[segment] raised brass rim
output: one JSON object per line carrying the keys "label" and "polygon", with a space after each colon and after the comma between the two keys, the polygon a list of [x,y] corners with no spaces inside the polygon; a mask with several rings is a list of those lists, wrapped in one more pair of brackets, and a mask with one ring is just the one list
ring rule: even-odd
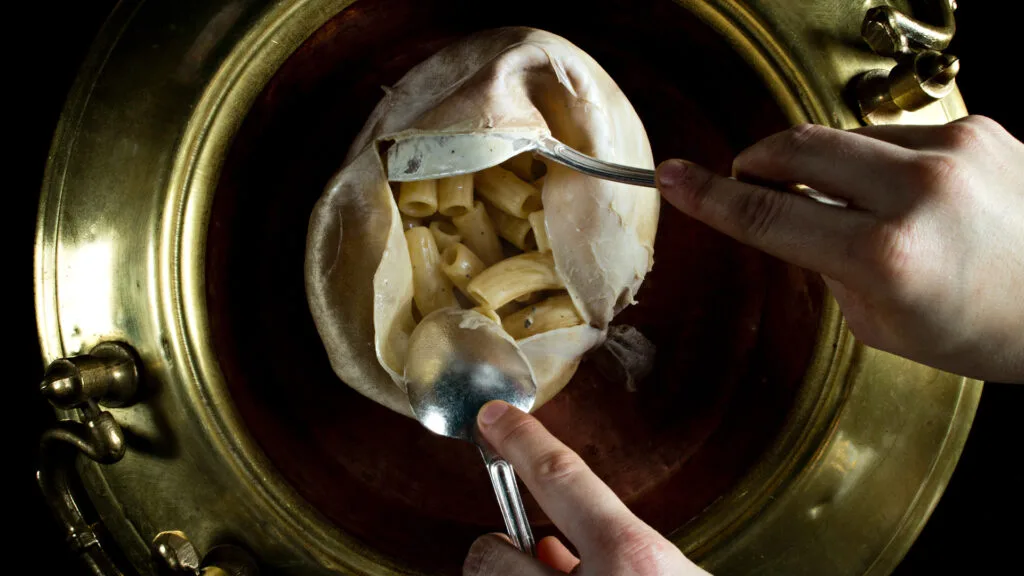
{"label": "raised brass rim", "polygon": [[[865,573],[865,576],[884,576],[890,574],[903,559],[922,530],[942,495],[951,477],[970,431],[982,389],[980,384],[971,388],[962,387],[957,402],[955,416],[948,426],[940,455],[935,458],[927,481],[919,489],[897,532],[893,534],[889,542]],[[956,458],[942,458],[941,454],[947,451]]]}
{"label": "raised brass rim", "polygon": [[355,0],[304,0],[269,11],[236,46],[208,85],[188,125],[173,168],[168,205],[176,209],[167,211],[160,243],[161,263],[162,308],[175,327],[174,348],[189,370],[188,379],[197,383],[192,391],[198,410],[219,452],[224,453],[233,472],[251,485],[267,511],[273,512],[276,521],[291,529],[289,535],[326,566],[369,574],[398,574],[400,570],[388,559],[374,553],[333,526],[286,483],[254,441],[234,407],[211,342],[205,341],[210,333],[206,303],[205,271],[206,237],[212,203],[222,163],[232,139],[258,94],[290,55],[321,26]]}
{"label": "raised brass rim", "polygon": [[[677,530],[671,538],[684,552],[698,561],[710,554],[714,547],[742,529],[744,525],[754,519],[777,491],[790,484],[828,432],[845,395],[844,382],[855,347],[836,302],[826,290],[818,333],[810,362],[793,407],[782,430],[757,465],[728,494],[702,513],[696,521]],[[811,122],[830,124],[814,93],[785,52],[767,31],[754,13],[736,2],[709,3],[696,0],[676,0],[729,41],[744,60],[762,79],[777,103],[792,124]]]}

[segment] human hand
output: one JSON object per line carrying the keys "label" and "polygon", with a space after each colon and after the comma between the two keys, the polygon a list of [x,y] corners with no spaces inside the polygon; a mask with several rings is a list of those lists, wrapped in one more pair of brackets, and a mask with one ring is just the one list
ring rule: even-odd
{"label": "human hand", "polygon": [[[701,167],[677,160],[666,161],[658,167],[658,185],[664,197],[683,212],[739,240],[792,263],[821,273],[839,304],[853,334],[864,343],[935,367],[980,379],[1024,383],[1024,145],[990,119],[973,116],[942,126],[876,126],[847,132],[814,125],[799,126],[766,138],[737,156],[732,167],[739,180],[720,177]],[[804,196],[743,182],[801,183],[850,204],[845,208],[818,203]]]}
{"label": "human hand", "polygon": [[481,433],[494,449],[512,464],[522,481],[552,521],[575,546],[580,553],[580,560],[556,538],[550,536],[537,543],[537,559],[529,557],[512,546],[508,540],[498,535],[483,536],[474,543],[465,559],[464,576],[486,576],[509,575],[537,576],[567,573],[595,576],[631,575],[644,576],[666,575],[695,576],[708,574],[684,557],[678,548],[634,515],[589,468],[580,457],[549,433],[538,420],[503,402],[495,401],[485,405],[478,416],[478,425]]}

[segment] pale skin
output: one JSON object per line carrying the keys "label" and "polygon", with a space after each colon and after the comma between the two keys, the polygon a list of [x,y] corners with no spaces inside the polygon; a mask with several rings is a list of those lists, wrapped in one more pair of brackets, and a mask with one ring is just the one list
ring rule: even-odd
{"label": "pale skin", "polygon": [[[664,198],[686,214],[736,239],[791,263],[820,272],[839,304],[852,333],[863,343],[948,371],[991,381],[1024,383],[1024,145],[990,119],[973,116],[942,126],[886,126],[843,131],[805,124],[767,138],[741,153],[733,163],[734,178],[726,178],[680,160],[668,160],[658,167],[658,186]],[[628,509],[579,456],[546,431],[536,419],[497,401],[485,405],[477,418],[482,434],[516,469],[524,485],[579,553],[578,557],[556,538],[539,541],[537,559],[526,557],[499,535],[487,535],[475,541],[463,565],[466,576],[575,574],[606,576],[700,575],[706,573]],[[826,205],[784,189],[789,183],[801,183],[849,204],[846,208]]]}

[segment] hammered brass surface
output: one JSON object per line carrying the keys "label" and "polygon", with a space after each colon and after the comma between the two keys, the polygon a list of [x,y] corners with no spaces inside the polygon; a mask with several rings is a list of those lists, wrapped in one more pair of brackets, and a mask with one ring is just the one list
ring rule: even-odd
{"label": "hammered brass surface", "polygon": [[[182,530],[204,551],[226,538],[241,542],[265,563],[286,574],[397,574],[401,568],[326,522],[283,481],[251,439],[233,407],[209,341],[203,272],[209,209],[224,154],[255,97],[284,60],[323,23],[351,3],[345,0],[263,1],[252,0],[186,1],[122,2],[101,33],[70,96],[53,144],[41,199],[36,249],[36,306],[45,361],[80,353],[105,340],[124,340],[138,351],[145,370],[138,404],[111,410],[124,429],[129,449],[121,462],[107,467],[83,463],[80,472],[103,520],[137,570],[155,574],[148,544],[162,530]],[[697,521],[670,534],[676,543],[716,574],[886,574],[899,562],[938,499],[965,441],[981,390],[980,383],[933,370],[857,344],[844,327],[833,300],[827,300],[816,353],[786,427],[754,471]],[[726,37],[762,77],[793,122],[811,121],[847,129],[858,124],[844,91],[851,78],[868,70],[892,67],[893,61],[872,54],[858,36],[864,12],[878,2],[795,0],[685,0],[680,3]],[[907,123],[938,123],[967,114],[957,91],[937,103],[905,116]]]}

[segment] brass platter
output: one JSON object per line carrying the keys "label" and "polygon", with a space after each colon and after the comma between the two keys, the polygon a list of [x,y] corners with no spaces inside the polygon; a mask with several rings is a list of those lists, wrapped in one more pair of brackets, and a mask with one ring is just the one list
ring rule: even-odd
{"label": "brass platter", "polygon": [[[893,69],[894,59],[861,38],[865,12],[877,2],[726,0],[633,3],[567,2],[555,12],[541,2],[518,2],[514,11],[446,2],[300,0],[175,2],[152,0],[120,3],[97,39],[68,100],[53,145],[41,199],[36,247],[36,306],[44,359],[100,357],[110,369],[109,341],[127,343],[137,356],[141,379],[132,404],[107,407],[124,438],[108,437],[107,465],[79,457],[77,470],[110,539],[97,543],[81,525],[74,540],[84,552],[117,546],[134,571],[152,575],[171,549],[185,555],[177,530],[200,552],[228,542],[249,550],[262,566],[284,574],[452,572],[467,538],[500,525],[481,502],[488,485],[463,475],[463,454],[350,392],[326,372],[301,290],[301,241],[308,210],[385,85],[448,41],[477,29],[509,24],[533,25],[564,35],[595,56],[623,86],[650,130],[656,157],[684,156],[723,170],[740,147],[789,124],[809,121],[844,128],[875,122],[940,123],[967,114],[956,89],[934,94],[939,101],[909,112],[892,107],[892,99],[851,96],[886,79],[883,72],[858,85],[864,73]],[[691,323],[665,337],[678,358],[668,383],[636,401],[602,387],[587,368],[539,417],[577,448],[630,504],[715,574],[887,574],[899,563],[941,494],[964,444],[982,385],[858,345],[817,277],[738,246],[679,216],[670,222],[659,235],[660,264],[645,287],[651,302],[668,302],[694,271],[715,275],[719,284],[679,290],[672,316]],[[398,489],[422,472],[427,487],[466,481],[459,498],[429,490],[401,501]],[[606,417],[614,405],[630,407],[606,422],[609,435],[588,444],[597,426],[566,415],[587,406]],[[387,449],[421,450],[420,470],[395,470],[380,454]],[[55,401],[62,416],[93,422],[98,406]],[[364,443],[359,431],[384,422],[392,445]],[[625,320],[654,327],[659,311],[639,305]],[[69,368],[48,372],[52,401]],[[651,471],[650,453],[666,459],[665,470]],[[96,384],[96,398],[121,389]],[[660,428],[635,414],[665,418]],[[902,13],[917,15],[905,2],[894,3]],[[666,252],[664,245],[700,248]],[[82,374],[97,366],[80,359]]]}

